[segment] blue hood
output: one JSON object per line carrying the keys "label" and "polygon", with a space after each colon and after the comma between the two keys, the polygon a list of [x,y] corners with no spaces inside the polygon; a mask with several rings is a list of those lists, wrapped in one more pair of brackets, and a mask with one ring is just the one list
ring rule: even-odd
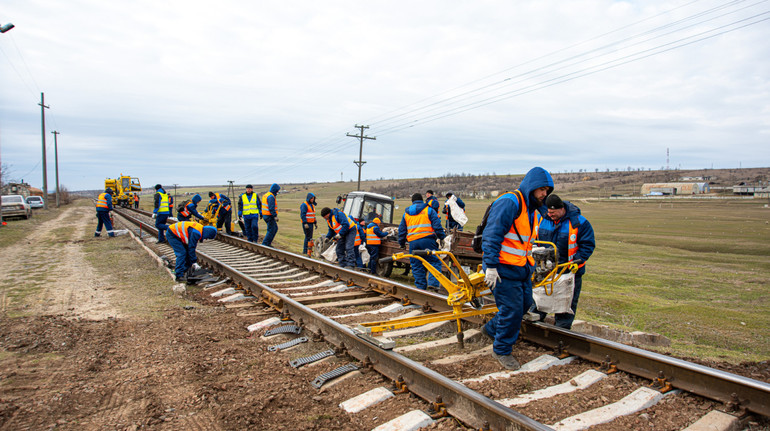
{"label": "blue hood", "polygon": [[550,194],[554,188],[554,183],[552,178],[546,170],[540,167],[534,167],[525,176],[518,188],[525,197],[528,208],[534,209],[542,205],[539,203],[533,207],[532,205],[534,200],[531,194],[535,190],[541,187],[548,187],[547,194]]}
{"label": "blue hood", "polygon": [[202,199],[200,195],[199,194],[195,194],[197,195],[193,196],[192,201],[194,204],[198,204]]}
{"label": "blue hood", "polygon": [[315,195],[312,193],[308,193],[306,198],[306,202],[310,202],[312,198],[315,198]]}
{"label": "blue hood", "polygon": [[277,195],[278,191],[280,190],[280,186],[278,184],[274,183],[275,184],[272,184],[269,190],[269,191],[275,195]]}
{"label": "blue hood", "polygon": [[213,239],[215,238],[217,234],[217,230],[215,227],[211,226],[204,226],[203,229],[202,235],[202,239]]}

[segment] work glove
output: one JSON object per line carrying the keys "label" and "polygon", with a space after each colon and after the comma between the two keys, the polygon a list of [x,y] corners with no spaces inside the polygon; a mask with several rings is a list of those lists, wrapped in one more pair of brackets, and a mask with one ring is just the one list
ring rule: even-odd
{"label": "work glove", "polygon": [[201,267],[198,263],[193,263],[192,265],[192,269],[193,271],[197,271],[202,268]]}
{"label": "work glove", "polygon": [[157,216],[157,214],[155,213],[152,214],[152,219],[155,219]]}
{"label": "work glove", "polygon": [[486,286],[492,290],[497,286],[495,285],[502,280],[498,274],[497,268],[487,268],[485,274],[485,279],[484,279]]}
{"label": "work glove", "polygon": [[337,234],[332,238],[336,241],[340,239],[341,239],[341,235],[339,234]]}
{"label": "work glove", "polygon": [[306,224],[303,224],[304,229],[309,229],[309,224],[305,223]]}
{"label": "work glove", "polygon": [[316,228],[318,227],[318,223],[316,222],[314,222],[315,229]]}
{"label": "work glove", "polygon": [[278,223],[279,221],[278,217],[275,217],[275,222]]}
{"label": "work glove", "polygon": [[244,223],[244,221],[243,217],[240,217],[238,221],[241,223]]}

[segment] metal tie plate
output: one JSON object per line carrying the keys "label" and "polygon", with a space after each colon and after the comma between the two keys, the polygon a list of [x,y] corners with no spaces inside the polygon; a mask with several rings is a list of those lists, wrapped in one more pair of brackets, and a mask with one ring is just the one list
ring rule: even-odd
{"label": "metal tie plate", "polygon": [[270,329],[265,332],[264,336],[269,336],[279,334],[299,334],[302,330],[301,326],[291,325],[284,325],[276,328]]}
{"label": "metal tie plate", "polygon": [[322,374],[315,378],[312,384],[316,389],[320,389],[323,384],[327,381],[345,374],[352,371],[358,370],[357,366],[353,364],[347,364],[329,372]]}
{"label": "metal tie plate", "polygon": [[300,337],[281,344],[268,347],[268,351],[272,352],[275,351],[284,349],[303,343],[308,341],[308,337]]}
{"label": "metal tie plate", "polygon": [[334,350],[330,349],[307,357],[300,358],[290,361],[290,365],[295,368],[298,368],[302,366],[322,359],[334,355]]}

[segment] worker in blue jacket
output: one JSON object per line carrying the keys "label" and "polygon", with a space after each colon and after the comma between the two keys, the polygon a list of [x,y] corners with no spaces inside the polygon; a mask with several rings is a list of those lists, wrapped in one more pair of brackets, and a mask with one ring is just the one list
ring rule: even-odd
{"label": "worker in blue jacket", "polygon": [[176,257],[175,276],[177,282],[185,282],[188,269],[198,270],[196,249],[198,244],[205,239],[214,239],[217,234],[217,229],[212,226],[204,226],[196,222],[184,221],[173,224],[168,227],[168,243],[173,249]]}
{"label": "worker in blue jacket", "polygon": [[166,224],[167,219],[171,216],[171,209],[173,204],[173,200],[166,192],[160,184],[156,184],[155,187],[156,192],[154,196],[154,202],[153,217],[155,220],[155,226],[158,232],[157,243],[167,243],[165,236],[165,232],[168,227]]}
{"label": "worker in blue jacket", "polygon": [[253,190],[253,186],[249,184],[244,188],[246,189],[245,193],[241,194],[238,200],[238,216],[243,222],[242,226],[248,241],[251,242],[256,243],[258,239],[258,222],[261,216],[261,199]]}
{"label": "worker in blue jacket", "polygon": [[[446,226],[447,230],[451,230],[456,228],[459,232],[463,230],[463,225],[462,225],[453,219],[449,206],[445,203],[442,211],[446,216]],[[456,196],[456,203],[464,212],[465,204],[459,196]],[[453,192],[448,192],[445,196],[447,200],[452,196],[453,196]]]}
{"label": "worker in blue jacket", "polygon": [[[402,248],[409,242],[409,254],[419,250],[428,250],[435,251],[439,249],[439,241],[444,239],[446,235],[437,212],[423,201],[421,193],[416,193],[411,196],[412,205],[406,208],[398,229],[398,241]],[[437,292],[440,284],[433,274],[427,271],[420,260],[410,257],[410,263],[416,287],[423,290],[429,289]],[[440,271],[442,266],[438,257],[430,255],[423,258],[436,269]]]}
{"label": "worker in blue jacket", "polygon": [[549,173],[541,167],[534,167],[527,173],[517,190],[503,194],[491,204],[486,225],[482,234],[483,265],[486,286],[493,291],[498,313],[482,328],[482,332],[494,340],[493,347],[493,355],[505,368],[513,370],[520,368],[520,364],[512,355],[513,345],[517,342],[523,316],[529,309],[532,303],[532,289],[531,278],[534,268],[534,260],[532,256],[532,246],[536,236],[535,213],[543,204],[547,196],[553,191],[554,183]]}
{"label": "worker in blue jacket", "polygon": [[381,230],[379,225],[381,221],[379,218],[375,217],[367,226],[365,230],[366,238],[366,247],[369,257],[368,269],[371,274],[376,274],[377,267],[381,242],[383,238],[388,236],[388,233]]}
{"label": "worker in blue jacket", "polygon": [[427,190],[426,192],[426,196],[425,203],[431,207],[432,208],[438,213],[440,205],[438,200],[435,196],[433,190]]}
{"label": "worker in blue jacket", "polygon": [[110,217],[110,212],[113,208],[112,201],[112,194],[113,192],[111,188],[106,188],[104,192],[99,195],[96,202],[96,214],[98,221],[94,237],[100,237],[103,226],[107,232],[109,237],[115,237]]}
{"label": "worker in blue jacket", "polygon": [[277,232],[278,228],[277,221],[278,223],[276,196],[280,190],[280,186],[274,182],[271,186],[268,192],[262,195],[262,217],[267,226],[267,231],[262,243],[262,245],[271,246],[273,240]]}
{"label": "worker in blue jacket", "polygon": [[198,193],[191,198],[190,202],[186,203],[182,209],[178,211],[177,220],[180,221],[190,221],[194,215],[198,220],[204,220],[204,216],[200,214],[197,210],[197,204],[203,199]]}
{"label": "worker in blue jacket", "polygon": [[208,194],[210,198],[209,204],[211,204],[216,212],[217,216],[217,221],[216,225],[217,229],[221,229],[223,225],[227,234],[232,236],[232,230],[231,226],[232,222],[232,207],[230,199],[225,194],[210,192]]}
{"label": "worker in blue jacket", "polygon": [[[545,201],[545,209],[541,208],[538,216],[540,220],[537,240],[555,243],[559,255],[557,259],[559,264],[576,261],[579,268],[574,277],[574,288],[571,306],[572,313],[555,313],[555,325],[570,330],[574,319],[582,284],[582,276],[585,272],[585,265],[595,249],[595,242],[594,231],[590,223],[581,213],[580,208],[568,201],[564,201],[555,194],[550,194]],[[538,312],[541,322],[547,314]]]}
{"label": "worker in blue jacket", "polygon": [[316,196],[312,193],[308,193],[305,201],[300,206],[300,215],[302,226],[304,232],[303,249],[302,255],[307,255],[309,244],[312,243],[314,227],[317,227],[317,223],[315,210],[316,206]]}
{"label": "worker in blue jacket", "polygon": [[358,231],[354,220],[348,216],[342,211],[336,208],[332,209],[325,207],[321,210],[321,217],[325,219],[329,228],[326,238],[336,240],[336,253],[338,264],[343,268],[354,268],[356,263],[355,253],[354,252],[356,239]]}

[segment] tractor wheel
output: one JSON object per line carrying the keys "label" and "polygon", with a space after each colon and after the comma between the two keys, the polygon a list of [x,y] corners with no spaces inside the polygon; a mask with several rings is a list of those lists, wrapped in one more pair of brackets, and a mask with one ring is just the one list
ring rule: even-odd
{"label": "tractor wheel", "polygon": [[393,267],[393,262],[390,262],[384,263],[380,261],[377,265],[376,271],[376,275],[385,278],[389,277],[391,275]]}

